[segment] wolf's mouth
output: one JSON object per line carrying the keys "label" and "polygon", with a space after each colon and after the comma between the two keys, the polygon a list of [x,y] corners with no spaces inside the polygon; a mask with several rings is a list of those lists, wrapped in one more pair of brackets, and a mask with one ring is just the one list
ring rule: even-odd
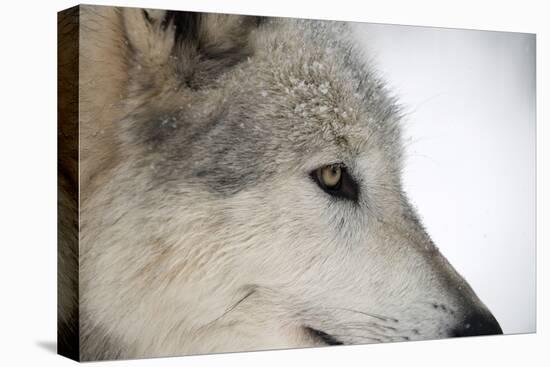
{"label": "wolf's mouth", "polygon": [[314,340],[319,341],[325,344],[330,345],[343,345],[344,343],[333,336],[322,331],[309,327],[305,326],[304,329],[308,335],[312,337]]}

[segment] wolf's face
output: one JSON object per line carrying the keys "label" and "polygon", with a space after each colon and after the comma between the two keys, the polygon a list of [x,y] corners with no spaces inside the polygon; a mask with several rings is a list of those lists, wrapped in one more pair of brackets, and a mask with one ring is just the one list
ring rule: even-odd
{"label": "wolf's face", "polygon": [[[439,252],[422,227],[400,186],[401,150],[397,107],[354,47],[351,34],[344,24],[284,19],[260,20],[250,17],[204,15],[127,9],[95,18],[97,7],[82,19],[108,21],[116,33],[96,32],[124,49],[110,55],[120,67],[110,66],[122,101],[113,104],[122,114],[100,112],[103,120],[96,123],[92,91],[82,99],[90,105],[84,147],[93,153],[108,143],[112,156],[97,164],[93,155],[83,156],[83,178],[81,273],[82,348],[85,359],[118,356],[126,357],[395,341],[501,333],[498,323],[468,285]],[[103,52],[109,45],[83,41],[88,56]]]}

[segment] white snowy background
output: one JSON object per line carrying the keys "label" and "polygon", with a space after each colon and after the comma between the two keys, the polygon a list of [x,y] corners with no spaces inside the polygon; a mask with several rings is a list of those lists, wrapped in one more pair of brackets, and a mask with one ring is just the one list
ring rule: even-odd
{"label": "white snowy background", "polygon": [[499,321],[505,334],[533,332],[536,324],[535,163],[536,108],[535,103],[535,37],[530,34],[356,23],[355,31],[369,58],[405,109],[405,139],[407,155],[404,174],[405,187],[417,209],[432,239],[451,263],[467,280]]}

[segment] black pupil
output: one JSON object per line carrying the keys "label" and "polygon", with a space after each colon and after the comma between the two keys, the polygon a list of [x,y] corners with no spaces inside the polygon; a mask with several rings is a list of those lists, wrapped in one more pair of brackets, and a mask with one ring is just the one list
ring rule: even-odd
{"label": "black pupil", "polygon": [[[331,166],[333,167],[330,167],[330,169],[332,177],[337,177],[339,167],[335,166]],[[339,183],[337,182],[331,185],[327,185],[330,186],[335,186]]]}

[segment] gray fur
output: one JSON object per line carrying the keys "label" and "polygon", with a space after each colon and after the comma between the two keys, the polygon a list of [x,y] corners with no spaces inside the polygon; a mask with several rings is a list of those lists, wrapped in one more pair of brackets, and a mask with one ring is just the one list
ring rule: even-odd
{"label": "gray fur", "polygon": [[[344,36],[350,33],[345,24],[331,22],[309,21],[273,18],[264,22],[252,32],[265,33],[282,26],[295,30],[297,36],[296,47],[305,47],[315,51],[301,56],[297,49],[281,47],[285,40],[276,38],[267,38],[265,43],[257,41],[254,48],[245,40],[253,35],[242,33],[243,41],[237,42],[245,51],[222,45],[217,47],[224,50],[223,55],[211,56],[216,51],[208,51],[210,57],[208,73],[223,74],[219,79],[201,77],[202,83],[193,80],[193,89],[198,91],[199,97],[194,97],[192,102],[170,101],[170,97],[148,102],[143,111],[134,111],[127,119],[138,142],[146,145],[152,154],[144,159],[143,167],[154,167],[154,179],[165,182],[190,181],[220,194],[234,194],[251,185],[267,179],[281,167],[278,151],[293,152],[296,156],[322,149],[327,139],[347,143],[339,125],[347,123],[337,107],[347,105],[346,96],[333,89],[330,96],[323,88],[323,70],[315,70],[319,61],[328,57],[341,66],[345,78],[342,82],[354,81],[351,90],[357,108],[362,108],[369,119],[351,122],[372,130],[377,136],[376,144],[382,144],[395,163],[399,161],[399,112],[396,102],[388,96],[382,83],[367,68],[360,53]],[[305,117],[313,123],[326,124],[323,108],[331,109],[330,118],[334,119],[334,126],[313,126],[304,134],[302,121]],[[178,63],[174,71],[177,78],[189,83],[189,72]],[[181,53],[190,48],[175,45],[172,57],[176,60],[189,57]],[[286,101],[289,93],[296,89],[298,83],[304,83],[304,87],[289,105]],[[187,60],[187,67],[193,70],[205,68],[203,60],[192,66]],[[253,17],[245,17],[244,24],[253,24]],[[220,64],[214,68],[212,59],[220,59]],[[325,53],[327,49],[333,50],[330,56]],[[197,46],[197,52],[205,52]],[[294,68],[299,63],[303,68]]]}

